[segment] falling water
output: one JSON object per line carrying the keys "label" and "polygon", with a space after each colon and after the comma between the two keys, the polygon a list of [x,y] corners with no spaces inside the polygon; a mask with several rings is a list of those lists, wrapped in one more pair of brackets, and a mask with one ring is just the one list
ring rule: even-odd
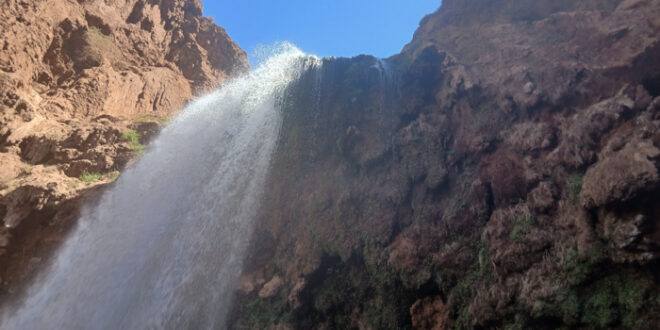
{"label": "falling water", "polygon": [[319,61],[284,43],[278,52],[252,72],[227,84],[218,91],[194,102],[164,130],[139,162],[126,171],[96,206],[84,210],[78,226],[58,253],[52,265],[29,290],[27,297],[18,310],[5,312],[0,323],[1,329],[142,329],[165,328],[222,328],[253,224],[262,188],[281,124],[280,107],[285,88],[308,67],[318,65]]}
{"label": "falling water", "polygon": [[[393,99],[395,94],[396,84],[394,74],[387,60],[383,59],[377,59],[375,66],[378,70],[380,75],[380,96],[379,109],[381,114],[385,114],[386,111],[390,112],[381,117],[385,122],[386,119],[389,123],[388,131],[390,132],[390,147],[392,151],[392,157],[394,158],[396,154],[395,138],[394,134],[396,126],[394,108],[394,101]],[[381,123],[381,126],[386,126],[385,124]]]}

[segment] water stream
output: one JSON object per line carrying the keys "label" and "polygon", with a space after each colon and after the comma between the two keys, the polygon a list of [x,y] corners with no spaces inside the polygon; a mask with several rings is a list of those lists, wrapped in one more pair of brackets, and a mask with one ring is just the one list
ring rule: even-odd
{"label": "water stream", "polygon": [[320,61],[287,44],[279,45],[279,51],[250,73],[226,83],[221,89],[192,103],[166,127],[137,163],[126,170],[98,204],[85,209],[77,227],[58,252],[51,266],[35,282],[18,308],[5,310],[0,320],[1,329],[85,329],[222,328],[252,229],[262,189],[281,125],[281,103],[286,87],[310,67],[318,66]]}

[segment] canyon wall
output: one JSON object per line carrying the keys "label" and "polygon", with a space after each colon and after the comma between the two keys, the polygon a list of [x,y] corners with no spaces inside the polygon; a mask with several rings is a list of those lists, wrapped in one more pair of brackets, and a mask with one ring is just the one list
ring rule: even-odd
{"label": "canyon wall", "polygon": [[248,264],[238,286],[231,327],[241,329],[337,329],[558,328],[654,328],[660,324],[660,288],[658,284],[660,248],[659,165],[660,148],[660,2],[643,0],[582,1],[446,0],[437,12],[424,18],[411,43],[399,54],[383,62],[365,55],[350,59],[325,58],[321,70],[310,71],[290,90],[280,142],[272,168]]}
{"label": "canyon wall", "polygon": [[46,259],[62,239],[74,221],[81,205],[98,194],[102,187],[112,182],[158,130],[159,126],[194,97],[215,88],[231,75],[249,69],[246,55],[213,20],[202,16],[202,6],[199,0],[129,0],[125,1],[95,0],[6,0],[0,7],[0,296],[10,296]]}

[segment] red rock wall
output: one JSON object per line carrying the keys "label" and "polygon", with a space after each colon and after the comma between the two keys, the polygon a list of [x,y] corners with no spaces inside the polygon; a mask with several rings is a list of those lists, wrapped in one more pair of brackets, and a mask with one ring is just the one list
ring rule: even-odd
{"label": "red rock wall", "polygon": [[[195,96],[215,88],[231,75],[248,69],[246,54],[232,41],[224,30],[202,15],[200,0],[126,1],[8,0],[0,2],[0,165],[0,292],[0,297],[16,290],[18,283],[46,260],[46,255],[53,250],[73,221],[81,204],[99,191],[102,186],[114,180],[122,169],[135,157],[163,123]],[[84,172],[94,175],[84,179]]]}

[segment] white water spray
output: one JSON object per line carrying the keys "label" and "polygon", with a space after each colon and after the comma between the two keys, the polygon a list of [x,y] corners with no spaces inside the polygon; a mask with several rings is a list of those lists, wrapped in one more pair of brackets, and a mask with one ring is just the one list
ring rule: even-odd
{"label": "white water spray", "polygon": [[53,264],[29,289],[25,302],[16,311],[5,311],[0,322],[1,329],[89,329],[222,328],[252,229],[262,189],[281,124],[280,106],[285,88],[309,66],[320,62],[288,44],[282,44],[279,53],[270,58],[254,71],[225,85],[222,89],[193,103],[164,130],[140,161],[125,172],[97,205],[84,210],[78,226],[57,254]]}

